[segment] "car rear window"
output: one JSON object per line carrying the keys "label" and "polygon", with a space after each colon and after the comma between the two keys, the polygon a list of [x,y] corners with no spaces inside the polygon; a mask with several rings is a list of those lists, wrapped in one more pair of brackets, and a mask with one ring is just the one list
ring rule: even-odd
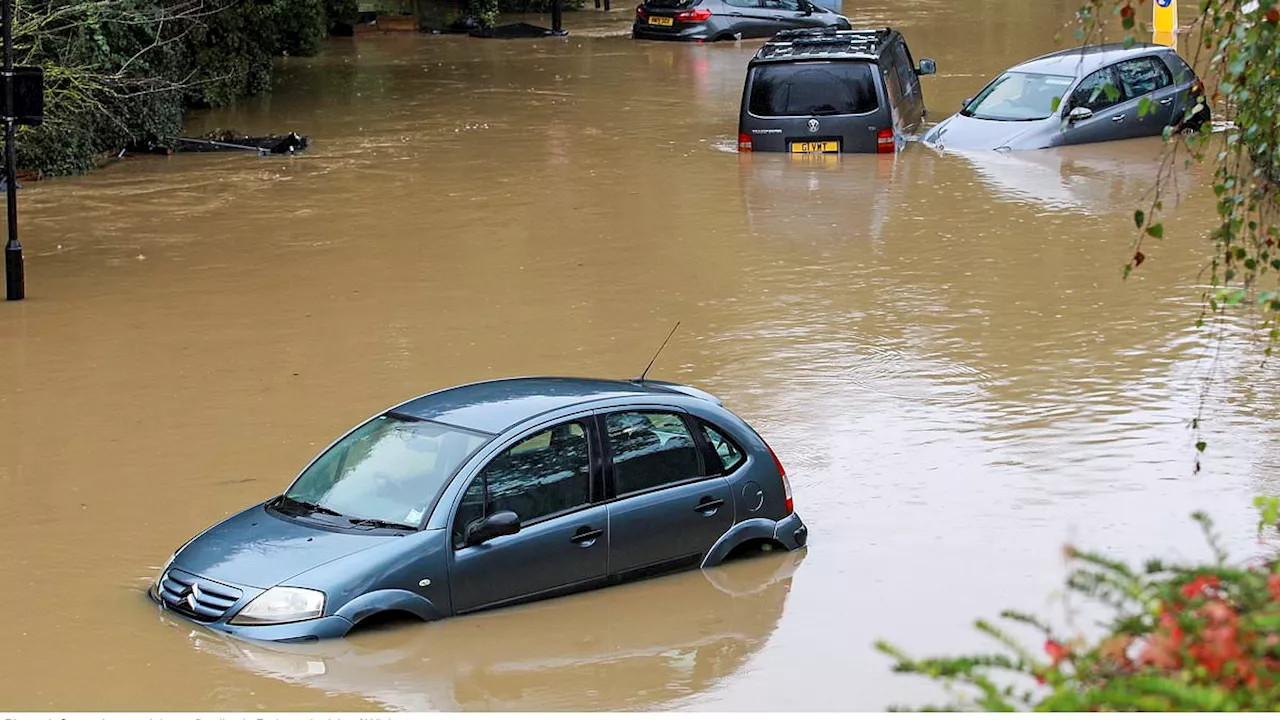
{"label": "car rear window", "polygon": [[702,0],[645,0],[644,4],[646,8],[663,9],[688,9]]}
{"label": "car rear window", "polygon": [[758,65],[754,67],[749,106],[751,114],[762,117],[813,115],[865,114],[875,111],[879,105],[872,64],[863,62],[802,62]]}

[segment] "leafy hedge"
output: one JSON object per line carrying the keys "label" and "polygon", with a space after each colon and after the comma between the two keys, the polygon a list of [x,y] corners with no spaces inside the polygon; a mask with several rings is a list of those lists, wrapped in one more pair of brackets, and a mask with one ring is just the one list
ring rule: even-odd
{"label": "leafy hedge", "polygon": [[15,46],[19,63],[43,65],[46,75],[46,122],[41,127],[22,129],[17,147],[21,167],[51,175],[78,173],[91,169],[103,153],[115,152],[130,143],[178,135],[186,108],[221,106],[270,88],[273,57],[281,54],[304,55],[315,53],[335,22],[353,22],[357,10],[352,0],[212,0],[127,0],[18,0]]}
{"label": "leafy hedge", "polygon": [[[1045,637],[1042,652],[1032,652],[996,625],[980,620],[976,627],[1004,647],[1001,653],[917,660],[882,640],[877,647],[897,660],[895,671],[938,679],[971,692],[945,707],[927,709],[1006,711],[1280,711],[1280,561],[1242,567],[1228,562],[1205,516],[1197,515],[1213,550],[1213,560],[1202,565],[1171,565],[1154,559],[1139,570],[1100,555],[1068,548],[1076,567],[1068,578],[1068,591],[1107,605],[1113,616],[1102,639],[1066,638],[1042,621],[1010,610],[1001,617],[1034,628]],[[1265,521],[1275,522],[1275,499],[1262,499]]]}

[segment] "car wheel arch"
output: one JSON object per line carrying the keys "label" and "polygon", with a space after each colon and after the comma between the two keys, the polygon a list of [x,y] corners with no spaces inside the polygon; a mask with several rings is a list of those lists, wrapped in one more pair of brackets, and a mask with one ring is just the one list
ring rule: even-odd
{"label": "car wheel arch", "polygon": [[701,567],[706,568],[718,565],[744,545],[751,543],[758,543],[765,541],[776,544],[775,536],[777,525],[777,521],[765,518],[753,518],[736,524],[720,537],[704,557]]}
{"label": "car wheel arch", "polygon": [[343,605],[334,614],[347,620],[355,627],[378,615],[386,613],[408,613],[424,621],[440,619],[446,614],[421,595],[403,589],[383,589],[362,594]]}

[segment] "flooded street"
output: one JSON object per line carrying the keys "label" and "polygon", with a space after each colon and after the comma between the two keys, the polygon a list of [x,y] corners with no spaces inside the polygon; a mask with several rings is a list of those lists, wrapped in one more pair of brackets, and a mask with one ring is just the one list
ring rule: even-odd
{"label": "flooded street", "polygon": [[[1015,155],[940,155],[914,143],[898,156],[850,156],[819,163],[734,151],[744,67],[760,43],[684,45],[632,41],[629,8],[566,14],[569,39],[509,42],[440,36],[376,36],[332,41],[319,57],[283,59],[272,95],[192,118],[191,134],[227,127],[251,134],[297,131],[313,144],[298,158],[225,155],[130,158],[87,177],[30,183],[20,196],[28,301],[0,305],[0,646],[0,705],[12,710],[559,710],[564,709],[869,710],[936,699],[934,687],[896,675],[871,643],[883,637],[916,654],[981,649],[970,621],[1012,607],[1058,614],[1064,541],[1140,559],[1156,552],[1208,557],[1189,513],[1206,509],[1238,556],[1255,551],[1253,495],[1280,491],[1280,415],[1275,367],[1259,369],[1260,350],[1233,335],[1224,346],[1205,408],[1209,448],[1198,476],[1188,423],[1213,359],[1195,321],[1214,198],[1203,170],[1183,171],[1165,239],[1143,247],[1149,259],[1127,283],[1119,277],[1133,238],[1132,212],[1150,189],[1163,145],[1155,138]],[[316,645],[267,647],[231,642],[163,616],[143,595],[160,562],[198,530],[278,492],[333,438],[379,410],[429,390],[491,377],[541,374],[634,378],[677,319],[682,325],[649,375],[713,391],[766,437],[785,465],[810,534],[808,549],[430,625],[401,626]],[[900,27],[916,56],[937,59],[939,75],[922,80],[931,123],[942,120],[1005,66],[1051,50],[1075,0],[881,0],[842,9],[858,24]]]}

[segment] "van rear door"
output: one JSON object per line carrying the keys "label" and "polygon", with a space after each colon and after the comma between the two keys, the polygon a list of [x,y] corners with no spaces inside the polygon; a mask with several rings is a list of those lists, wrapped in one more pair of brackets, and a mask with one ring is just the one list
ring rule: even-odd
{"label": "van rear door", "polygon": [[749,72],[742,105],[740,133],[750,135],[755,151],[791,152],[810,148],[814,142],[827,149],[834,142],[842,153],[877,153],[876,132],[891,125],[883,95],[882,82],[874,62],[858,60],[806,61],[755,64]]}

